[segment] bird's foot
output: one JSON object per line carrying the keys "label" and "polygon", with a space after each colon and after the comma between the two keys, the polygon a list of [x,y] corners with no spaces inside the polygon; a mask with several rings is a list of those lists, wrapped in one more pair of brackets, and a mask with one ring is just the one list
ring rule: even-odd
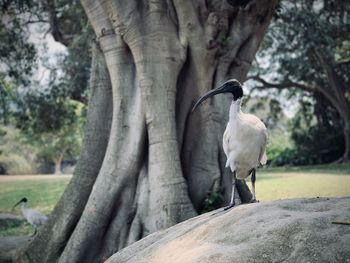
{"label": "bird's foot", "polygon": [[228,206],[224,208],[224,211],[228,210],[234,207],[235,205],[234,201],[233,203],[232,203]]}
{"label": "bird's foot", "polygon": [[258,199],[257,201],[254,197],[250,202],[251,203],[255,203],[260,201]]}

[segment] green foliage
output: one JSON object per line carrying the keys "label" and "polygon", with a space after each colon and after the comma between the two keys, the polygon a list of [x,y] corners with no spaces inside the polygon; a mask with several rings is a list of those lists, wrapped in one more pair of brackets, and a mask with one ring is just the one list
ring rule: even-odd
{"label": "green foliage", "polygon": [[82,29],[81,33],[75,36],[72,42],[68,47],[68,55],[63,62],[63,66],[64,74],[61,80],[60,88],[65,91],[65,92],[71,99],[86,103],[88,99],[88,85],[91,63],[91,50],[90,48],[92,40],[93,34],[92,30],[90,26],[86,26]]}
{"label": "green foliage", "polygon": [[344,139],[341,125],[338,120],[339,116],[329,104],[322,104],[322,110],[323,116],[315,113],[319,106],[315,105],[309,101],[303,101],[299,110],[293,118],[289,121],[288,126],[289,132],[284,132],[284,138],[290,138],[292,143],[281,139],[282,134],[279,135],[273,134],[270,139],[267,149],[267,153],[270,165],[274,166],[291,165],[306,165],[324,163],[328,163],[337,160],[342,154],[344,150]]}
{"label": "green foliage", "polygon": [[231,37],[227,37],[223,32],[220,32],[218,36],[218,40],[217,40],[220,45],[222,46],[226,46],[232,41]]}
{"label": "green foliage", "polygon": [[48,132],[53,132],[63,126],[72,124],[74,121],[74,106],[68,105],[66,97],[56,96],[55,88],[51,90],[42,92],[38,91],[27,93],[20,103],[20,107],[16,113],[17,121],[17,126],[28,134],[35,136],[37,134]]}
{"label": "green foliage", "polygon": [[55,89],[60,91],[60,94],[55,94],[58,95],[68,97],[74,100],[87,104],[88,96],[88,90],[87,90],[91,64],[91,51],[90,47],[94,36],[92,29],[88,22],[86,15],[79,1],[71,1],[61,0],[56,2],[56,8],[58,12],[58,23],[61,31],[70,36],[70,40],[67,45],[68,53],[60,65],[63,74],[59,77],[53,75],[51,86],[55,86]]}
{"label": "green foliage", "polygon": [[0,73],[0,120],[1,118],[4,125],[8,125],[11,115],[11,102],[13,102],[15,98],[14,90],[12,85],[7,82],[4,75]]}
{"label": "green foliage", "polygon": [[79,0],[59,0],[55,2],[56,6],[56,10],[58,17],[58,21],[60,29],[64,34],[73,36],[80,35],[84,28],[87,24],[87,18],[84,10]]}
{"label": "green foliage", "polygon": [[219,208],[222,207],[222,206],[224,202],[224,198],[223,193],[224,195],[224,190],[221,188],[219,188],[215,190],[212,190],[208,193],[207,194],[203,202],[200,210],[200,214],[214,210]]}
{"label": "green foliage", "polygon": [[0,31],[0,63],[2,64],[1,71],[7,75],[13,82],[19,85],[28,85],[32,70],[34,68],[37,57],[36,51],[34,45],[28,41],[29,35],[25,27],[23,27],[23,22],[18,14],[24,11],[24,7],[27,7],[27,2],[23,0],[23,7],[16,5],[15,1],[3,1],[3,2],[0,8]]}
{"label": "green foliage", "polygon": [[26,136],[26,141],[35,147],[39,151],[39,155],[55,163],[61,162],[65,157],[76,159],[79,154],[82,141],[82,127],[84,123],[84,106],[80,103],[60,96],[56,97],[53,91],[46,93],[35,93],[27,96],[23,103],[24,105],[22,111],[17,113],[18,119],[17,125],[23,131]]}
{"label": "green foliage", "polygon": [[315,95],[316,103],[302,102],[301,105],[302,106],[293,119],[290,124],[292,128],[292,138],[295,143],[295,149],[298,156],[308,156],[307,160],[300,160],[297,164],[307,164],[328,163],[336,160],[341,156],[344,151],[344,138],[342,128],[342,123],[339,121],[340,117],[334,108],[330,106],[328,102],[322,97]]}
{"label": "green foliage", "polygon": [[37,150],[33,147],[25,143],[25,141],[23,137],[18,130],[12,127],[9,126],[1,128],[0,143],[0,166],[4,169],[7,174],[33,174],[37,172],[36,160],[37,154]]}
{"label": "green foliage", "polygon": [[283,127],[286,117],[283,112],[279,101],[271,96],[265,96],[253,97],[249,95],[243,102],[243,107],[245,111],[249,112],[258,116],[262,119],[265,124],[268,128],[270,130],[277,128],[282,125]]}
{"label": "green foliage", "polygon": [[[344,121],[344,115],[339,115],[339,108],[349,108],[349,104],[346,100],[346,94],[350,94],[348,72],[350,72],[350,62],[349,39],[350,23],[349,19],[350,7],[348,0],[339,2],[318,0],[298,1],[281,1],[277,14],[268,31],[257,61],[264,61],[256,70],[260,76],[274,83],[289,83],[293,82],[328,91],[330,95],[326,98],[320,93],[306,93],[296,87],[288,89],[286,100],[293,98],[300,106],[298,113],[289,124],[289,129],[293,143],[292,147],[274,149],[272,164],[276,165],[295,164],[311,164],[335,161],[344,154],[344,137],[343,133]],[[332,76],[337,80],[332,80],[326,71],[326,67],[332,70]],[[338,91],[329,83],[333,81],[337,82]],[[328,99],[335,94],[335,100]]]}
{"label": "green foliage", "polygon": [[295,148],[284,148],[279,150],[281,151],[275,152],[275,156],[270,163],[270,165],[275,166],[295,165],[304,165],[309,163],[310,157],[299,153]]}
{"label": "green foliage", "polygon": [[285,151],[291,150],[292,146],[293,147],[290,136],[290,132],[283,128],[284,129],[276,129],[272,130],[269,134],[269,138],[267,148],[268,164],[274,166],[278,165],[277,166],[286,164],[286,162],[284,162],[284,158],[282,157]]}
{"label": "green foliage", "polygon": [[[280,64],[277,68],[279,75],[275,78],[280,80],[291,79],[308,83],[318,83],[328,85],[323,69],[318,59],[319,52],[331,61],[337,56],[337,50],[349,41],[347,32],[350,30],[350,24],[347,17],[350,10],[348,3],[344,2],[340,2],[330,7],[326,5],[326,1],[301,1],[297,3],[293,1],[283,1],[281,4],[277,19],[273,22],[268,32],[261,55],[274,54],[273,59]],[[345,69],[340,66],[338,70],[341,75],[346,75]]]}
{"label": "green foliage", "polygon": [[[88,24],[84,10],[78,0],[71,1],[61,0],[52,2],[32,1],[0,1],[0,14],[2,18],[0,24],[0,63],[6,65],[0,77],[0,116],[5,124],[9,123],[9,119],[13,114],[15,118],[11,123],[16,125],[25,135],[26,141],[38,150],[38,156],[58,164],[63,158],[76,160],[79,153],[82,137],[81,132],[85,117],[85,108],[81,103],[87,104],[87,90],[91,59],[90,44],[94,35]],[[50,81],[46,87],[36,86],[31,79],[31,73],[37,58],[37,52],[34,45],[28,39],[28,24],[40,22],[39,27],[43,28],[50,21],[56,20],[56,25],[50,25],[52,36],[68,47],[68,54],[58,68],[50,68]],[[58,30],[64,40],[59,40],[56,35]]]}

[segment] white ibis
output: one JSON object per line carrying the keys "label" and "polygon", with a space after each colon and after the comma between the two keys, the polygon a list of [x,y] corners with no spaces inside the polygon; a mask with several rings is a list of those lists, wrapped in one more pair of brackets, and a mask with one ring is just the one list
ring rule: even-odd
{"label": "white ibis", "polygon": [[30,224],[34,227],[35,231],[33,235],[35,235],[37,231],[37,228],[42,225],[47,221],[47,217],[45,215],[38,211],[28,208],[27,207],[27,202],[28,202],[27,198],[23,197],[19,202],[14,205],[13,210],[17,205],[21,204],[21,210],[24,217],[25,217],[29,224]]}
{"label": "white ibis", "polygon": [[203,103],[202,102],[211,97],[221,93],[231,93],[233,97],[229,112],[229,121],[223,136],[223,148],[227,158],[226,167],[229,167],[233,173],[232,186],[232,191],[230,205],[224,209],[227,210],[235,205],[235,187],[236,179],[244,180],[251,174],[252,190],[252,198],[251,202],[256,202],[255,188],[256,174],[256,169],[258,166],[266,164],[267,160],[266,152],[265,150],[267,142],[267,129],[263,122],[257,117],[251,114],[246,114],[241,111],[241,99],[243,95],[242,85],[236,79],[230,79],[219,87],[210,91],[200,98],[194,106],[192,112]]}

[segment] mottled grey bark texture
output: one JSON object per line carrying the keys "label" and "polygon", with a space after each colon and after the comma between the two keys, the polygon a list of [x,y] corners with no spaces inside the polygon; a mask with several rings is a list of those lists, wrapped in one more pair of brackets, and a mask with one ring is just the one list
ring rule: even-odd
{"label": "mottled grey bark texture", "polygon": [[[229,78],[244,80],[271,18],[277,1],[258,0],[244,1],[231,1],[233,6],[224,1],[169,0],[165,1],[103,1],[83,0],[82,3],[95,32],[100,52],[95,54],[108,71],[108,74],[98,74],[109,83],[99,82],[97,77],[92,82],[98,87],[91,99],[99,100],[99,105],[90,104],[90,120],[101,121],[92,127],[88,124],[84,150],[77,171],[45,228],[38,235],[27,250],[18,257],[18,262],[26,262],[29,258],[36,262],[102,262],[120,249],[155,231],[166,228],[196,215],[208,192],[219,187],[226,189],[227,201],[230,194],[229,171],[223,167],[226,160],[222,148],[222,135],[227,121],[230,98],[219,96],[203,106],[196,114],[190,114],[191,108],[199,96]],[[242,200],[251,199],[249,190],[244,183],[237,186]],[[109,107],[109,100],[113,101],[113,110],[108,111]],[[93,148],[99,139],[100,145]],[[108,88],[111,83],[112,92]]]}

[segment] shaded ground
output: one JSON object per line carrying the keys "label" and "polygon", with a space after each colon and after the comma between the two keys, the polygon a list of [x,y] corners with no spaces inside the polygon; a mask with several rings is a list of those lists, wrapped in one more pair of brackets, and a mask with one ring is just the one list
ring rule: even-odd
{"label": "shaded ground", "polygon": [[[30,241],[31,237],[27,236],[9,236],[5,237],[0,237],[0,262],[3,263],[7,262],[11,262],[11,258],[15,248],[21,247]],[[21,225],[24,221],[23,218],[20,217],[12,214],[0,213],[0,229],[3,228],[8,228]]]}
{"label": "shaded ground", "polygon": [[107,262],[112,263],[159,263],[163,262],[172,263],[228,263],[303,262],[328,262],[337,263],[350,262],[350,225],[332,224],[332,221],[350,221],[350,197],[345,198],[322,198],[285,200],[237,206],[227,212],[221,209],[193,218],[166,230],[153,234],[113,255]]}

